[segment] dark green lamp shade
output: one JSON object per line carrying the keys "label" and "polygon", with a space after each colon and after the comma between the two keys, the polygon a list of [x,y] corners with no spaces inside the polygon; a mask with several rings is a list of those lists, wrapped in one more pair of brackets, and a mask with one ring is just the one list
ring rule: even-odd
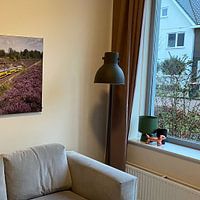
{"label": "dark green lamp shade", "polygon": [[94,82],[97,83],[107,83],[117,85],[121,84],[125,84],[125,79],[124,74],[122,70],[119,66],[118,64],[119,58],[119,53],[115,52],[106,52],[104,58],[103,56],[104,63],[102,67],[98,69],[98,70],[96,73]]}
{"label": "dark green lamp shade", "polygon": [[141,133],[147,135],[145,134],[150,134],[154,132],[158,127],[158,118],[154,116],[140,116],[139,119],[139,125],[138,129]]}

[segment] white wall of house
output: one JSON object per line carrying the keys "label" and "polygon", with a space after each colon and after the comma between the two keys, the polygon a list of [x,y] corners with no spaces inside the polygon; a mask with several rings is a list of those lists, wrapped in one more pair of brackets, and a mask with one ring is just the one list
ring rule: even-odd
{"label": "white wall of house", "polygon": [[[168,9],[168,16],[166,17],[162,17],[161,15],[160,24],[159,41],[158,56],[158,60],[160,61],[164,60],[169,57],[169,53],[172,55],[181,57],[185,54],[190,58],[194,57],[193,56],[194,37],[195,37],[194,33],[194,29],[192,27],[192,22],[184,12],[178,5],[174,0],[162,0],[161,7],[161,9],[165,7],[169,8]],[[168,34],[171,33],[178,33],[176,32],[185,33],[185,38],[184,47],[172,48],[168,48]]]}

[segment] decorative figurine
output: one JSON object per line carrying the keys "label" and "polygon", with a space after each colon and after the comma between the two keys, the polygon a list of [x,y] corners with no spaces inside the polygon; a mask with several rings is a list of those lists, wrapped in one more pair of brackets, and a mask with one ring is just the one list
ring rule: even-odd
{"label": "decorative figurine", "polygon": [[161,146],[162,145],[162,141],[166,139],[167,138],[163,135],[158,136],[160,137],[152,137],[147,134],[146,135],[147,139],[146,144],[149,144],[151,142],[157,142],[157,146]]}
{"label": "decorative figurine", "polygon": [[[167,129],[162,129],[158,128],[156,131],[156,136],[159,137],[162,135],[164,135],[167,139]],[[162,144],[165,144],[165,140],[166,139],[162,140]]]}

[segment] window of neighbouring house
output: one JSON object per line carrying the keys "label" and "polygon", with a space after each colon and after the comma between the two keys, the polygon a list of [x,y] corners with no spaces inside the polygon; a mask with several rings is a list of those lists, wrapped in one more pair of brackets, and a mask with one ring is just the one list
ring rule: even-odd
{"label": "window of neighbouring house", "polygon": [[178,47],[183,47],[184,45],[184,43],[185,33],[171,33],[169,34],[168,35],[168,46],[169,48]]}
{"label": "window of neighbouring house", "polygon": [[[153,48],[152,71],[150,80],[151,84],[147,90],[150,90],[148,100],[148,109],[149,114],[158,116],[159,122],[159,128],[164,128],[168,129],[168,141],[200,149],[200,48],[199,44],[200,40],[200,19],[193,17],[197,16],[200,5],[195,0],[191,3],[189,0],[181,1],[161,0],[160,8],[156,15],[153,24],[156,20],[160,20],[153,32],[154,36]],[[166,14],[163,10],[163,7],[170,7],[170,16],[163,21],[161,17]]]}
{"label": "window of neighbouring house", "polygon": [[168,47],[175,47],[176,43],[176,34],[174,33],[172,34],[168,34]]}
{"label": "window of neighbouring house", "polygon": [[177,39],[177,46],[184,46],[184,40],[185,34],[183,33],[179,33]]}
{"label": "window of neighbouring house", "polygon": [[161,17],[167,17],[168,15],[168,8],[167,7],[163,7],[161,13]]}

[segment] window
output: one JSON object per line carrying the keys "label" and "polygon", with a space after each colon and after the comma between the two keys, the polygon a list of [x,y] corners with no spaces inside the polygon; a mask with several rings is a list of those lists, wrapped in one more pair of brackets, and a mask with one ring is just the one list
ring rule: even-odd
{"label": "window", "polygon": [[176,41],[176,34],[169,34],[168,37],[168,47],[175,47]]}
{"label": "window", "polygon": [[[160,17],[167,15],[167,11],[162,8],[163,4],[167,1],[161,0],[161,9],[157,8],[155,12],[155,18],[153,22],[154,26],[153,37],[150,41],[152,42],[152,49],[150,61],[152,67],[149,79],[151,83],[148,89],[148,110],[149,114],[158,116],[159,122],[159,128],[164,128],[168,129],[168,141],[183,145],[200,149],[200,49],[198,43],[195,41],[200,41],[200,31],[190,27],[182,21],[181,33],[179,27],[177,26],[178,22],[173,23],[173,20],[166,23],[166,20],[163,21]],[[175,8],[172,12],[177,12],[177,17],[180,11],[181,10]],[[166,34],[167,36],[167,49],[165,43]],[[190,37],[186,38],[185,34],[190,35]],[[185,48],[178,48],[183,46]],[[160,19],[159,23],[156,22]]]}
{"label": "window", "polygon": [[177,46],[184,46],[184,40],[185,34],[183,33],[179,33],[178,35],[177,42]]}
{"label": "window", "polygon": [[168,8],[167,7],[163,7],[161,11],[161,17],[167,17],[168,15]]}
{"label": "window", "polygon": [[168,35],[168,46],[169,48],[178,47],[183,47],[184,45],[184,43],[185,33],[171,33],[169,34]]}

